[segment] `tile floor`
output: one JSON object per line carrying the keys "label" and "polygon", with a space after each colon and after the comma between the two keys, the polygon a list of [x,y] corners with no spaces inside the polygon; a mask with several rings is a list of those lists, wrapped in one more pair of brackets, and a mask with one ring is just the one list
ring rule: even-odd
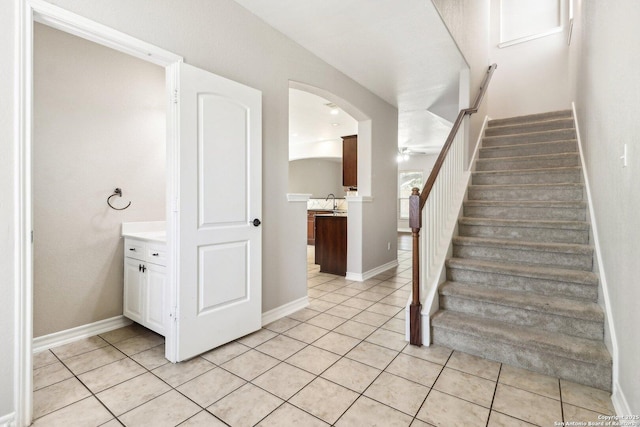
{"label": "tile floor", "polygon": [[171,364],[164,360],[164,338],[135,324],[127,327],[34,355],[34,408],[35,426],[245,426],[484,426],[553,426],[562,421],[598,421],[598,414],[614,414],[608,393],[561,380],[536,374],[438,346],[415,348],[404,341],[404,305],[409,294],[410,270],[410,252],[401,250],[399,254],[400,267],[364,282],[348,282],[345,278],[319,273],[317,265],[309,264],[309,307],[277,321],[255,333],[183,363]]}

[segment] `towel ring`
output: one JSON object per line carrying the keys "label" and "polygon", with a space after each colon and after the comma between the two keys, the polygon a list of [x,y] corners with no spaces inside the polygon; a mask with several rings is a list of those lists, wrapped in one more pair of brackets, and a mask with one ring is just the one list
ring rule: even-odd
{"label": "towel ring", "polygon": [[131,200],[125,207],[121,208],[117,208],[112,205],[110,201],[112,197],[117,196],[122,197],[122,192],[121,188],[117,188],[113,191],[115,192],[107,198],[107,203],[109,207],[115,210],[124,210],[128,208],[131,204]]}

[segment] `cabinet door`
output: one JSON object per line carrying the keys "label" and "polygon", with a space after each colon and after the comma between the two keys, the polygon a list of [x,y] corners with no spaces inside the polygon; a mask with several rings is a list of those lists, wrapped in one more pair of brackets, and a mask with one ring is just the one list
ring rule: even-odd
{"label": "cabinet door", "polygon": [[308,213],[307,224],[307,245],[314,245],[315,243],[315,218],[313,213],[309,214]]}
{"label": "cabinet door", "polygon": [[144,262],[130,258],[125,258],[124,263],[124,284],[123,307],[123,314],[128,318],[139,323],[143,323],[143,305],[144,277],[140,271],[140,267]]}
{"label": "cabinet door", "polygon": [[166,273],[166,267],[147,263],[144,274],[145,278],[145,294],[146,306],[144,324],[148,328],[162,335],[165,335],[165,315],[167,311],[165,303]]}

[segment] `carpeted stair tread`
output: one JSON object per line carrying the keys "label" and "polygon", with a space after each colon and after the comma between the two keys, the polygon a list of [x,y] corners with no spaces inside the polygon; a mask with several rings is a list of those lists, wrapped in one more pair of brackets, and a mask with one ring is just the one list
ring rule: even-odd
{"label": "carpeted stair tread", "polygon": [[577,230],[589,230],[590,226],[588,222],[582,221],[567,221],[545,220],[534,220],[512,219],[479,218],[472,217],[463,217],[458,221],[462,224],[469,225],[504,226],[516,226],[536,228],[562,229]]}
{"label": "carpeted stair tread", "polygon": [[521,157],[531,155],[566,153],[578,152],[577,140],[560,140],[562,141],[540,142],[527,144],[505,145],[490,147],[484,147],[479,149],[479,158],[483,159],[509,157]]}
{"label": "carpeted stair tread", "polygon": [[587,206],[586,202],[580,201],[516,201],[518,200],[508,201],[500,200],[502,201],[484,200],[469,200],[464,203],[469,206],[486,207],[493,207],[497,206],[504,207],[524,207],[529,209],[553,207],[560,208],[583,209]]}
{"label": "carpeted stair tread", "polygon": [[509,135],[487,136],[482,138],[483,147],[493,147],[507,145],[528,144],[542,142],[560,141],[565,140],[576,139],[577,135],[575,129],[566,129],[550,130],[517,134]]}
{"label": "carpeted stair tread", "polygon": [[558,158],[571,158],[579,156],[579,153],[575,152],[566,152],[562,153],[540,154],[521,156],[497,157],[491,158],[480,158],[476,161],[480,163],[497,162],[503,162],[513,160],[546,160]]}
{"label": "carpeted stair tread", "polygon": [[473,184],[468,186],[468,199],[473,200],[538,200],[543,201],[568,200],[581,201],[584,196],[584,184],[580,183],[538,183],[534,184]]}
{"label": "carpeted stair tread", "polygon": [[538,242],[516,241],[505,239],[499,239],[463,236],[453,237],[454,244],[464,246],[476,246],[493,247],[513,249],[524,250],[535,252],[547,252],[589,255],[593,253],[593,247],[589,245],[581,244],[553,243]]}
{"label": "carpeted stair tread", "polygon": [[494,123],[485,130],[485,136],[508,135],[523,133],[527,133],[536,131],[574,128],[575,126],[572,117],[559,117],[546,120],[538,120],[521,123],[502,124],[502,125]]}
{"label": "carpeted stair tread", "polygon": [[530,123],[535,122],[546,121],[573,117],[572,110],[559,110],[556,111],[532,114],[498,119],[493,119],[488,122],[488,127],[496,127]]}
{"label": "carpeted stair tread", "polygon": [[554,280],[558,281],[569,282],[589,286],[597,286],[599,282],[597,275],[590,271],[572,270],[560,268],[533,266],[522,264],[517,264],[506,262],[465,258],[451,258],[446,261],[447,268],[457,268],[476,271],[495,273],[506,275],[513,275],[538,279]]}
{"label": "carpeted stair tread", "polygon": [[440,295],[454,296],[522,309],[581,319],[587,321],[604,321],[604,316],[602,310],[598,304],[569,298],[550,297],[540,294],[536,294],[529,292],[517,291],[476,284],[446,282],[440,289]]}
{"label": "carpeted stair tread", "polygon": [[479,337],[487,341],[492,340],[500,342],[506,342],[519,347],[527,348],[546,353],[556,354],[578,361],[607,366],[611,366],[611,358],[603,342],[601,341],[575,337],[564,334],[553,334],[534,328],[512,325],[500,321],[444,310],[436,313],[432,319],[432,325],[434,329],[439,328],[448,329]]}
{"label": "carpeted stair tread", "polygon": [[521,170],[523,169],[504,170],[475,171],[472,173],[475,175],[506,175],[510,176],[521,175],[548,174],[552,174],[556,173],[559,174],[569,172],[574,172],[578,173],[581,171],[581,167],[577,166],[570,166],[568,167],[546,168],[532,169]]}
{"label": "carpeted stair tread", "polygon": [[487,158],[477,159],[475,165],[477,171],[496,171],[519,170],[528,170],[548,168],[554,168],[575,167],[580,165],[580,158],[578,152],[569,152],[567,153],[541,154],[523,156],[509,157]]}

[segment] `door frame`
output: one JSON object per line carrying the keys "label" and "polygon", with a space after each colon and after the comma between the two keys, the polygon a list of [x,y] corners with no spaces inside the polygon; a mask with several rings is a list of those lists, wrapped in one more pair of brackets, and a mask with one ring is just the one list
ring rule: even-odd
{"label": "door frame", "polygon": [[33,393],[32,371],[33,367],[33,248],[32,240],[33,220],[32,188],[33,108],[33,23],[38,22],[160,66],[165,67],[167,104],[166,119],[167,134],[166,175],[167,206],[166,210],[168,263],[167,267],[168,291],[167,329],[165,339],[165,357],[172,362],[176,362],[176,323],[170,320],[177,297],[177,253],[176,246],[178,230],[177,223],[177,209],[179,197],[179,169],[177,153],[179,146],[178,125],[178,107],[176,101],[178,86],[178,67],[183,58],[173,53],[41,0],[26,0],[18,4],[18,24],[16,30],[16,115],[14,149],[14,191],[16,231],[14,236],[15,248],[15,293],[14,390],[16,425],[23,426],[32,423]]}

